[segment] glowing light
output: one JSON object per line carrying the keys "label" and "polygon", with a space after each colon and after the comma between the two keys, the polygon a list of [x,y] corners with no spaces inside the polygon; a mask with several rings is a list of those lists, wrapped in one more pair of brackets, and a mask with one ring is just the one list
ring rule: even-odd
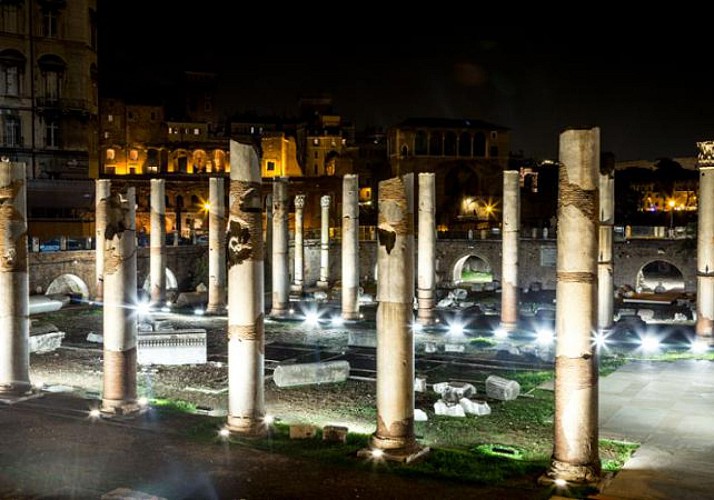
{"label": "glowing light", "polygon": [[166,313],[171,312],[171,308],[169,306],[165,306],[161,308],[161,311]]}
{"label": "glowing light", "polygon": [[376,459],[380,459],[383,458],[384,454],[383,450],[379,449],[372,449],[370,453],[371,453],[372,458]]}
{"label": "glowing light", "polygon": [[413,322],[415,323],[412,323],[412,330],[415,332],[421,332],[423,329],[423,325],[417,322]]}
{"label": "glowing light", "polygon": [[605,348],[607,345],[608,337],[609,336],[602,332],[596,332],[593,336],[593,342],[595,346],[599,349]]}
{"label": "glowing light", "polygon": [[536,339],[539,344],[549,344],[553,343],[555,339],[555,335],[552,329],[543,328],[536,331]]}
{"label": "glowing light", "polygon": [[97,419],[100,418],[101,414],[100,410],[95,408],[95,409],[90,410],[89,415],[89,417],[93,419]]}
{"label": "glowing light", "polygon": [[708,351],[709,347],[708,342],[703,339],[695,339],[692,343],[690,347],[690,352],[697,354],[701,354]]}
{"label": "glowing light", "polygon": [[494,336],[498,338],[505,338],[508,336],[508,332],[505,329],[501,328],[497,328],[494,332]]}
{"label": "glowing light", "polygon": [[641,346],[644,351],[653,351],[657,350],[660,346],[660,340],[652,336],[646,336],[641,339]]}
{"label": "glowing light", "polygon": [[143,301],[138,303],[136,309],[139,315],[146,316],[144,315],[149,315],[151,311],[150,305],[148,301]]}
{"label": "glowing light", "polygon": [[456,335],[463,335],[464,333],[464,325],[460,323],[454,323],[449,325],[449,333]]}
{"label": "glowing light", "polygon": [[204,211],[209,212],[211,208],[211,204],[208,202],[204,202],[202,206],[202,207]]}
{"label": "glowing light", "polygon": [[33,385],[36,389],[41,390],[43,389],[45,384],[43,381],[38,381],[40,382],[35,382]]}
{"label": "glowing light", "polygon": [[334,326],[340,326],[344,324],[344,320],[342,317],[338,316],[335,316],[331,318],[331,324]]}
{"label": "glowing light", "polygon": [[137,402],[140,407],[144,407],[148,406],[149,402],[148,398],[144,397],[140,397],[137,401]]}
{"label": "glowing light", "polygon": [[205,312],[203,309],[199,308],[195,309],[194,308],[193,314],[197,316],[202,316],[206,313]]}
{"label": "glowing light", "polygon": [[296,311],[292,308],[289,309],[289,314],[293,315],[295,312]]}
{"label": "glowing light", "polygon": [[265,415],[263,420],[266,425],[268,425],[268,426],[273,424],[275,420],[274,416],[270,415]]}
{"label": "glowing light", "polygon": [[318,313],[314,311],[311,311],[305,314],[305,323],[312,326],[316,326],[319,322],[319,317]]}
{"label": "glowing light", "polygon": [[567,486],[567,481],[561,478],[558,478],[554,480],[555,487],[556,486],[560,488],[563,488]]}
{"label": "glowing light", "polygon": [[230,431],[226,428],[222,428],[218,433],[221,438],[226,439],[230,436]]}

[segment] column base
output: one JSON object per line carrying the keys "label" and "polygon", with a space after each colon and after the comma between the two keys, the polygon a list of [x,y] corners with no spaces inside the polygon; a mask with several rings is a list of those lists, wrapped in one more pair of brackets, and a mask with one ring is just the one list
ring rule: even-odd
{"label": "column base", "polygon": [[9,392],[0,391],[0,403],[11,405],[14,404],[41,397],[44,395],[40,390],[33,389],[31,385],[29,390],[16,392],[8,391]]}
{"label": "column base", "polygon": [[136,400],[120,400],[102,399],[102,403],[100,408],[101,416],[111,418],[111,417],[130,416],[140,413],[145,409],[141,406],[140,406]]}
{"label": "column base", "polygon": [[292,283],[290,287],[290,291],[293,293],[301,295],[304,291],[304,285],[301,283]]}
{"label": "column base", "polygon": [[206,315],[213,316],[222,316],[227,314],[227,309],[225,305],[208,305],[206,309],[204,314]]}
{"label": "column base", "polygon": [[[377,461],[380,460],[403,463],[411,463],[425,459],[430,452],[430,447],[420,447],[415,441],[404,447],[396,448],[389,448],[385,449],[378,446],[374,446],[357,451],[357,458],[363,458]],[[372,443],[374,445],[376,440],[373,436]]]}
{"label": "column base", "polygon": [[712,333],[714,329],[714,321],[708,318],[698,316],[695,326],[695,332],[697,337],[701,337],[705,338],[712,337]]}
{"label": "column base", "polygon": [[242,437],[253,438],[262,438],[268,435],[268,425],[266,425],[262,418],[258,419],[254,418],[247,418],[229,415],[227,418],[227,422],[225,427],[229,432],[234,433]]}
{"label": "column base", "polygon": [[290,310],[286,308],[272,308],[268,316],[272,318],[284,318],[291,317]]}
{"label": "column base", "polygon": [[435,326],[438,322],[433,310],[423,311],[418,310],[417,313],[416,321],[419,325],[424,326]]}
{"label": "column base", "polygon": [[518,331],[518,323],[516,322],[500,322],[499,328],[505,332],[506,333],[513,333]]}
{"label": "column base", "polygon": [[361,314],[360,312],[348,311],[349,312],[343,311],[342,310],[341,316],[344,321],[358,321],[362,319]]}
{"label": "column base", "polygon": [[550,469],[539,478],[538,482],[541,484],[556,484],[556,481],[560,482],[563,481],[581,486],[591,486],[596,487],[600,481],[602,471],[600,461],[594,464],[584,465],[575,465],[552,459]]}
{"label": "column base", "polygon": [[317,288],[324,289],[328,289],[329,287],[329,282],[327,281],[318,280],[316,283]]}

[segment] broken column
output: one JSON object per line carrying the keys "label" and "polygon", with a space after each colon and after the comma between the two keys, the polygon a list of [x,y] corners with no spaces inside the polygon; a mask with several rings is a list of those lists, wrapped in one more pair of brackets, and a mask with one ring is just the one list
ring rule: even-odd
{"label": "broken column", "polygon": [[414,434],[414,342],[412,328],[413,315],[412,308],[414,293],[414,242],[413,219],[413,173],[379,182],[378,244],[378,282],[377,299],[379,303],[376,322],[377,334],[377,428],[371,439],[371,447],[383,450],[385,458],[401,461],[410,461],[429,450],[419,447]]}
{"label": "broken column", "polygon": [[270,315],[274,317],[284,317],[288,315],[289,307],[289,291],[290,287],[289,278],[288,237],[288,179],[275,177],[273,181],[273,208],[272,225],[273,229],[272,262],[272,302]]}
{"label": "broken column", "polygon": [[319,279],[316,285],[320,288],[327,288],[329,285],[329,210],[331,199],[329,195],[325,195],[320,198],[321,212],[321,234],[320,257],[320,270]]}
{"label": "broken column", "polygon": [[301,194],[295,196],[295,233],[294,256],[294,280],[292,290],[298,293],[302,294],[304,286],[304,242],[303,225],[304,217],[305,195]]}
{"label": "broken column", "polygon": [[224,314],[226,310],[226,286],[227,282],[226,275],[226,250],[225,246],[226,236],[225,193],[225,183],[223,178],[219,177],[209,178],[209,239],[208,243],[209,253],[208,299],[206,311],[207,314]]}
{"label": "broken column", "polygon": [[599,128],[566,130],[560,136],[560,157],[557,256],[555,389],[554,448],[550,468],[546,475],[550,479],[584,484],[597,482],[602,471],[598,451],[598,364],[592,334],[596,327],[597,313],[597,270],[599,181],[600,151]]}
{"label": "broken column", "polygon": [[342,319],[347,320],[358,320],[360,316],[359,305],[359,221],[358,174],[346,174],[343,179],[342,234],[341,248],[342,260],[342,272],[341,295]]}
{"label": "broken column", "polygon": [[435,201],[435,173],[419,173],[418,178],[418,185],[419,189],[418,198],[419,202],[418,215],[418,238],[417,291],[417,321],[422,325],[433,325],[436,320],[435,309],[435,272],[436,250]]}
{"label": "broken column", "polygon": [[96,274],[95,293],[94,297],[96,302],[102,302],[103,298],[103,281],[105,240],[106,220],[104,211],[100,209],[101,202],[109,197],[111,192],[111,180],[95,180],[95,268]]}
{"label": "broken column", "polygon": [[261,173],[257,154],[253,146],[231,141],[230,158],[231,162],[228,229],[227,240],[228,290],[228,385],[229,389],[227,426],[229,430],[246,436],[261,436],[267,431],[264,425],[264,273],[262,225]]}
{"label": "broken column", "polygon": [[505,170],[503,174],[503,217],[502,240],[501,328],[507,332],[513,332],[517,330],[518,322],[518,304],[519,300],[518,279],[519,244],[520,220],[520,199],[519,170]]}
{"label": "broken column", "polygon": [[0,160],[0,288],[4,297],[0,302],[0,397],[20,397],[31,393],[32,388],[29,376],[29,291],[27,226],[26,213],[26,165],[22,163],[12,163]]}
{"label": "broken column", "polygon": [[695,330],[697,336],[706,337],[711,337],[714,329],[714,141],[698,142],[699,152],[698,158],[699,178],[698,208],[697,269],[697,316]]}
{"label": "broken column", "polygon": [[166,254],[165,239],[166,235],[165,208],[165,179],[151,179],[150,251],[150,302],[153,307],[162,307],[166,301]]}
{"label": "broken column", "polygon": [[116,193],[102,200],[100,207],[106,219],[104,274],[103,331],[103,349],[104,365],[102,409],[104,413],[121,415],[139,410],[137,402],[137,325],[136,313],[137,295],[137,256],[135,222],[135,188],[128,188],[124,196]]}
{"label": "broken column", "polygon": [[601,161],[599,180],[599,241],[598,264],[598,332],[606,332],[612,329],[614,320],[613,234],[615,197],[614,190],[614,180],[615,160],[613,154],[603,154]]}

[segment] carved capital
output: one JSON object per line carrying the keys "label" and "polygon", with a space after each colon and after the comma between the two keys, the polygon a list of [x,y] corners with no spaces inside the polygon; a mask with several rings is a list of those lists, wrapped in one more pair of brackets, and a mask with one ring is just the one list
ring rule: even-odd
{"label": "carved capital", "polygon": [[323,195],[321,198],[320,203],[322,208],[329,208],[331,199],[329,195]]}
{"label": "carved capital", "polygon": [[301,194],[295,196],[295,208],[299,210],[305,209],[304,208],[306,196],[307,195]]}
{"label": "carved capital", "polygon": [[698,142],[697,147],[699,148],[698,161],[698,165],[702,167],[709,167],[714,166],[714,141],[706,141],[702,142]]}

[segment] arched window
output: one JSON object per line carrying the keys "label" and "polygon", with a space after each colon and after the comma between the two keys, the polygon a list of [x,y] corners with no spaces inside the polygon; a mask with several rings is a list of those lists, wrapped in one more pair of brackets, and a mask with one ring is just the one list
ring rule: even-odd
{"label": "arched window", "polygon": [[42,74],[43,86],[43,93],[47,103],[55,102],[61,98],[61,89],[64,73],[67,65],[61,58],[55,55],[47,54],[42,56],[37,60]]}
{"label": "arched window", "polygon": [[435,131],[430,134],[429,139],[429,156],[443,156],[443,136],[441,132]]}
{"label": "arched window", "polygon": [[472,155],[471,146],[472,148],[471,141],[471,137],[468,132],[464,132],[459,135],[458,155],[462,157],[471,157]]}
{"label": "arched window", "polygon": [[474,137],[473,152],[473,156],[478,157],[486,157],[486,139],[485,135],[481,132],[477,132]]}
{"label": "arched window", "polygon": [[422,131],[417,131],[415,135],[414,154],[417,155],[428,155],[428,145],[427,136],[426,132]]}
{"label": "arched window", "polygon": [[0,94],[7,96],[21,96],[22,87],[22,78],[26,61],[25,58],[19,51],[12,49],[7,49],[0,52],[0,68],[2,72],[2,79],[0,82]]}
{"label": "arched window", "polygon": [[444,144],[444,156],[456,156],[456,134],[452,131],[448,131],[445,133]]}
{"label": "arched window", "polygon": [[409,151],[407,145],[403,145],[401,149],[401,156],[403,157],[407,157]]}

